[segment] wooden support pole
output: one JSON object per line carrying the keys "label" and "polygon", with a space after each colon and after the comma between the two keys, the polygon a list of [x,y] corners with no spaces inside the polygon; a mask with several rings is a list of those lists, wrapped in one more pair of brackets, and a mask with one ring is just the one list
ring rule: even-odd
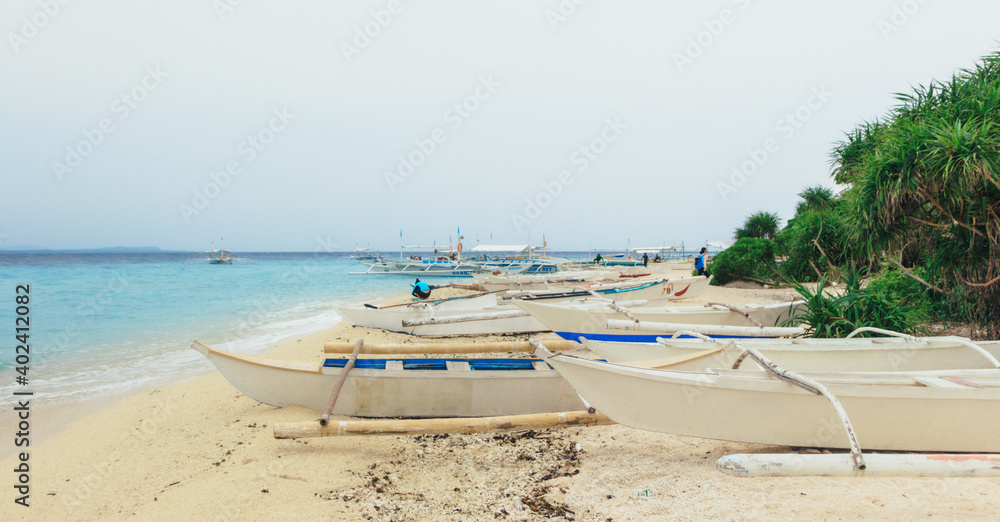
{"label": "wooden support pole", "polygon": [[796,327],[763,327],[715,325],[686,324],[674,323],[663,323],[642,321],[638,323],[631,321],[612,319],[606,319],[606,328],[614,330],[630,330],[669,334],[682,330],[687,330],[707,335],[742,337],[792,337],[804,334],[804,329]]}
{"label": "wooden support pole", "polygon": [[360,349],[364,342],[363,338],[357,340],[354,346],[353,351],[349,359],[345,365],[333,390],[326,408],[320,419],[319,424],[326,427],[339,396],[340,392],[349,372],[353,368],[359,353]]}
{"label": "wooden support pole", "polygon": [[[401,344],[364,344],[361,350],[362,354],[452,354],[475,353],[526,352],[530,352],[535,349],[527,342],[482,342],[478,343],[458,342],[454,343],[423,343]],[[545,340],[546,346],[553,351],[571,350],[581,347],[577,343],[561,339]],[[350,353],[355,343],[342,342],[329,342],[324,345],[324,353]]]}
{"label": "wooden support pole", "polygon": [[749,313],[733,305],[722,303],[717,303],[711,302],[706,304],[706,306],[718,306],[726,308],[733,312],[737,313],[743,316],[756,326],[763,328],[764,325],[751,316]]}
{"label": "wooden support pole", "polygon": [[569,427],[582,427],[615,424],[612,420],[600,413],[590,413],[583,411],[565,412],[477,418],[394,419],[337,421],[326,426],[313,422],[285,423],[275,423],[273,427],[274,437],[278,439],[290,439],[312,437],[370,435],[410,435],[456,433],[471,433]]}
{"label": "wooden support pole", "polygon": [[739,477],[779,477],[802,476],[845,477],[875,476],[882,477],[1000,477],[1000,455],[988,454],[866,454],[867,467],[863,470],[857,469],[850,453],[814,454],[787,454],[738,454],[724,456],[717,461],[716,467],[720,472]]}

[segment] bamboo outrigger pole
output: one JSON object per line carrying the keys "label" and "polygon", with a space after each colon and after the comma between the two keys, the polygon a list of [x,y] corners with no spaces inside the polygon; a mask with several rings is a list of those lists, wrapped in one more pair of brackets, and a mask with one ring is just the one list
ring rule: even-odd
{"label": "bamboo outrigger pole", "polygon": [[[364,344],[360,352],[366,354],[448,354],[471,353],[524,352],[530,352],[535,349],[527,342],[483,342],[477,343],[464,342],[460,343],[422,343],[400,344]],[[324,346],[324,353],[351,353],[355,343],[345,342],[327,342]],[[552,351],[570,350],[581,347],[577,343],[561,339],[545,341],[545,345]]]}
{"label": "bamboo outrigger pole", "polygon": [[370,435],[408,435],[458,433],[474,433],[490,431],[509,431],[565,427],[583,427],[616,424],[600,412],[575,411],[565,412],[474,418],[395,419],[335,421],[325,426],[315,422],[283,423],[275,423],[273,427],[274,437],[278,439],[289,439],[313,437]]}
{"label": "bamboo outrigger pole", "polygon": [[327,426],[331,414],[339,397],[340,392],[349,372],[353,368],[359,353],[360,349],[364,342],[363,338],[357,340],[354,346],[353,351],[349,359],[345,365],[332,392],[327,406],[318,423],[322,426]]}

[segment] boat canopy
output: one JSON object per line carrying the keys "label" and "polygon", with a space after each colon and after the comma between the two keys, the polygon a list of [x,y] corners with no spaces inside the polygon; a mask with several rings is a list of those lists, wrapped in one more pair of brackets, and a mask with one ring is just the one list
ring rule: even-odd
{"label": "boat canopy", "polygon": [[659,247],[645,247],[637,248],[633,249],[633,252],[638,254],[649,253],[657,253],[677,250],[677,247],[671,246],[661,246]]}
{"label": "boat canopy", "polygon": [[528,250],[528,245],[524,244],[522,245],[478,245],[471,249],[474,252],[488,253],[505,252],[524,252]]}

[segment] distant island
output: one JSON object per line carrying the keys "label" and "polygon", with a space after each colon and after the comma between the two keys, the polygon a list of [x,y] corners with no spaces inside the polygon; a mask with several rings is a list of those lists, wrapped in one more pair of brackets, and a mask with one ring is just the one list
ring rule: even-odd
{"label": "distant island", "polygon": [[0,251],[6,252],[29,253],[159,253],[190,252],[188,251],[167,251],[154,246],[144,247],[107,247],[87,249],[51,249],[33,246],[12,246],[10,247],[0,248]]}

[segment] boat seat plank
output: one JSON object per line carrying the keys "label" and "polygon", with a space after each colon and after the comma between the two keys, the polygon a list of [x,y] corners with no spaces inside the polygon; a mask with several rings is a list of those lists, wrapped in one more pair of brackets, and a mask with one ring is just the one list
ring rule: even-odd
{"label": "boat seat plank", "polygon": [[446,361],[447,370],[452,371],[471,371],[470,365],[468,361]]}
{"label": "boat seat plank", "polygon": [[387,360],[385,364],[385,370],[403,370],[404,366],[403,361],[399,360]]}
{"label": "boat seat plank", "polygon": [[534,361],[533,360],[532,365],[535,370],[550,370],[552,369],[548,364],[543,361],[538,360],[540,361]]}

